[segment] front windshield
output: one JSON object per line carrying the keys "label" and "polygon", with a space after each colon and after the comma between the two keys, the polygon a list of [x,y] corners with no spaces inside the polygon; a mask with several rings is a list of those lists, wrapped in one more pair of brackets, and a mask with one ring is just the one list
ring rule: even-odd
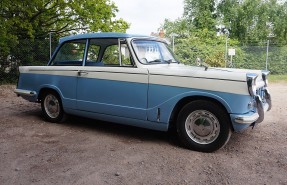
{"label": "front windshield", "polygon": [[164,43],[158,41],[146,40],[134,40],[133,43],[133,47],[139,61],[144,64],[151,64],[168,63],[177,62],[170,51]]}

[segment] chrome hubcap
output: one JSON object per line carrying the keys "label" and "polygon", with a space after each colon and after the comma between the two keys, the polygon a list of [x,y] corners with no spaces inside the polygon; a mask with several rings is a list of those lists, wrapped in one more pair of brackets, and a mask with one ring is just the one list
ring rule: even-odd
{"label": "chrome hubcap", "polygon": [[44,100],[44,106],[45,110],[49,117],[53,118],[57,118],[59,116],[60,112],[60,105],[58,100],[54,95],[50,94],[46,96]]}
{"label": "chrome hubcap", "polygon": [[188,116],[185,122],[185,128],[188,135],[193,141],[199,144],[209,144],[213,142],[218,138],[220,131],[220,125],[218,120],[215,115],[208,111],[204,110],[197,110],[188,115]]}

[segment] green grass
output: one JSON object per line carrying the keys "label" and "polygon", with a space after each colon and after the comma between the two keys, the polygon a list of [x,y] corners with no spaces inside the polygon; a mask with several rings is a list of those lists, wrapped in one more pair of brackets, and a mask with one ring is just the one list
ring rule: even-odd
{"label": "green grass", "polygon": [[268,76],[269,83],[270,82],[278,83],[281,82],[287,82],[287,75],[272,75]]}

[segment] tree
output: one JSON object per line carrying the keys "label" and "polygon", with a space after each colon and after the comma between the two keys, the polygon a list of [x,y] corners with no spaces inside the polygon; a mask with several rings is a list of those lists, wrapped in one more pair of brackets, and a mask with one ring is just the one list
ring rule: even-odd
{"label": "tree", "polygon": [[215,2],[214,0],[199,0],[201,1],[195,0],[184,0],[184,16],[189,23],[190,24],[194,25],[197,29],[201,29],[215,30],[216,21]]}
{"label": "tree", "polygon": [[280,4],[275,0],[271,0],[269,4],[269,14],[270,18],[269,19],[272,26],[273,32],[275,36],[276,42],[286,45],[287,43],[287,4],[286,0],[284,4]]}
{"label": "tree", "polygon": [[[221,36],[217,41],[216,34],[216,23],[215,4],[213,0],[204,0],[200,1],[194,0],[184,0],[184,13],[182,18],[180,18],[173,22],[166,19],[162,27],[165,31],[168,38],[171,33],[175,33],[179,36],[176,37],[176,45],[175,52],[177,56],[180,61],[189,64],[195,64],[195,60],[199,57],[207,63],[213,66],[224,66],[224,40]],[[223,46],[219,48],[212,47],[220,43]]]}
{"label": "tree", "polygon": [[[13,72],[12,68],[16,68],[19,64],[23,65],[32,64],[46,64],[49,58],[49,50],[48,43],[49,33],[53,32],[53,41],[57,41],[60,36],[62,36],[76,33],[93,32],[109,32],[114,31],[121,32],[125,32],[130,25],[122,19],[115,19],[115,15],[118,10],[115,4],[109,0],[81,0],[83,1],[72,0],[1,0],[0,5],[0,78],[4,75],[8,75],[7,69]],[[11,64],[16,64],[12,66]]]}
{"label": "tree", "polygon": [[218,13],[224,25],[229,28],[230,36],[231,38],[240,40],[241,47],[245,53],[245,59],[240,65],[245,68],[265,69],[266,51],[267,40],[269,40],[269,64],[268,69],[270,69],[273,74],[281,74],[287,71],[286,63],[287,25],[287,1],[271,0],[243,0],[239,1],[235,0],[222,0],[218,6]]}
{"label": "tree", "polygon": [[276,0],[245,0],[241,1],[235,0],[222,0],[218,6],[218,12],[219,16],[223,21],[224,25],[229,28],[231,38],[239,39],[243,43],[258,42],[264,40],[266,40],[269,35],[276,35],[275,39],[279,42],[286,42],[287,36],[287,3],[285,2],[284,4],[280,3]]}
{"label": "tree", "polygon": [[29,38],[45,37],[51,31],[58,33],[88,32],[95,31],[93,32],[104,31],[116,31],[125,32],[129,25],[121,19],[115,21],[115,14],[118,10],[115,4],[109,0],[84,0],[80,1],[72,0],[13,0],[15,1],[2,0],[0,12],[1,18],[1,22],[7,22],[7,30],[11,31],[20,38],[24,38],[31,37]]}
{"label": "tree", "polygon": [[179,37],[186,37],[195,29],[191,26],[193,25],[189,25],[186,19],[182,18],[178,18],[178,19],[174,21],[169,21],[171,20],[165,19],[165,20],[162,26],[161,24],[161,29],[164,29],[165,31],[165,35],[169,38],[172,33],[176,33]]}
{"label": "tree", "polygon": [[[182,18],[178,19],[173,22],[166,19],[162,27],[165,31],[167,36],[169,37],[170,33],[175,33],[179,35],[176,38],[176,43],[175,52],[179,60],[184,63],[191,64],[195,65],[196,58],[200,58],[211,66],[216,67],[225,67],[226,39],[225,35],[217,35],[216,25],[219,24],[218,20],[218,16],[215,1],[211,0],[195,1],[197,0],[184,0],[184,14]],[[240,43],[235,39],[229,39],[229,46],[236,48],[237,54],[234,59],[238,62],[243,61],[244,54],[241,49],[237,46]]]}

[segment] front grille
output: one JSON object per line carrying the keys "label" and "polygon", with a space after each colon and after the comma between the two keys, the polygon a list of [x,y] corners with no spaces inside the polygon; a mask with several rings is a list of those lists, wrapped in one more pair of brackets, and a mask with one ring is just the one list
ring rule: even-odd
{"label": "front grille", "polygon": [[263,101],[265,98],[265,92],[264,87],[260,88],[256,90],[256,95],[259,95]]}

